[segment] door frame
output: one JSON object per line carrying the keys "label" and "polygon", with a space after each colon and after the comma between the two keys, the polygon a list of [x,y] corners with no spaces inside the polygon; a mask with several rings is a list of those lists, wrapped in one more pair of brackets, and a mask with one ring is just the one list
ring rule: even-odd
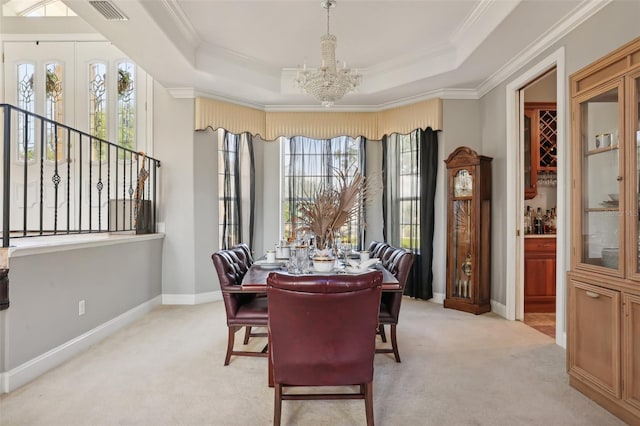
{"label": "door frame", "polygon": [[506,205],[516,208],[507,208],[506,269],[506,317],[510,320],[523,319],[524,303],[524,241],[523,222],[524,182],[520,177],[523,169],[523,156],[520,140],[520,90],[538,77],[554,67],[556,68],[557,135],[557,159],[558,169],[556,237],[556,325],[555,340],[558,345],[566,348],[566,257],[566,243],[569,229],[566,225],[568,216],[568,199],[569,191],[567,173],[569,167],[567,151],[566,123],[569,121],[566,108],[567,104],[565,69],[565,48],[561,47],[534,65],[507,85],[506,90],[506,134],[507,184]]}

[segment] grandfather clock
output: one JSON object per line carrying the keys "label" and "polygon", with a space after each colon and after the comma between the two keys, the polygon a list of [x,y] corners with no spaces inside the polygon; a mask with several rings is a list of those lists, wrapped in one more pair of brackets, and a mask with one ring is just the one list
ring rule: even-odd
{"label": "grandfather clock", "polygon": [[490,296],[490,278],[491,256],[490,244],[491,232],[491,164],[492,158],[480,155],[468,147],[459,147],[451,153],[445,161],[447,169],[448,182],[447,191],[447,270],[446,293],[443,307],[456,309],[477,314],[491,311]]}

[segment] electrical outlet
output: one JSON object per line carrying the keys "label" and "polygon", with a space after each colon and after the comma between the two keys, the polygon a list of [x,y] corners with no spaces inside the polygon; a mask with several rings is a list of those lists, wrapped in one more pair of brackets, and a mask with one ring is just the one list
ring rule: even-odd
{"label": "electrical outlet", "polygon": [[81,300],[79,301],[78,310],[78,315],[81,316],[85,314],[85,300]]}

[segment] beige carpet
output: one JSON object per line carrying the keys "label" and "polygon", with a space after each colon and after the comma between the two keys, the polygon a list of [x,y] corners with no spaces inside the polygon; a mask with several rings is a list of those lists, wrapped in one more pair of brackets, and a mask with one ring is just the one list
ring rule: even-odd
{"label": "beige carpet", "polygon": [[[222,302],[193,306],[163,306],[63,365],[10,394],[0,396],[0,422],[2,426],[17,425],[271,425],[273,409],[273,390],[267,387],[267,358],[235,357],[227,367],[223,366],[226,341],[225,313]],[[620,425],[624,423],[569,386],[565,368],[565,351],[543,334],[518,322],[506,321],[493,314],[477,316],[447,309],[429,302],[406,299],[403,304],[398,334],[402,364],[395,363],[390,355],[376,355],[374,387],[375,420],[378,426],[391,425]],[[284,401],[283,425],[365,425],[363,401]],[[260,349],[266,340],[257,337],[251,345]]]}

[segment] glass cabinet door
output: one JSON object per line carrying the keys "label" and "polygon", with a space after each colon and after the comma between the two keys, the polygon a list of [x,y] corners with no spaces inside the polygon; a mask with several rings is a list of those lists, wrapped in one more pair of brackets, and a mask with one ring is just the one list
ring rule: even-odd
{"label": "glass cabinet door", "polygon": [[471,299],[473,283],[472,280],[472,261],[471,220],[472,199],[453,201],[454,226],[453,239],[453,277],[452,296],[457,297]]}
{"label": "glass cabinet door", "polygon": [[627,216],[630,222],[630,236],[633,236],[628,246],[630,253],[629,260],[635,264],[629,266],[630,271],[634,274],[640,274],[640,73],[631,76],[630,93],[631,96],[630,121],[631,134],[628,135],[629,141],[629,168],[636,172],[628,174],[634,178],[634,180],[631,185],[631,196],[627,206],[628,213]]}
{"label": "glass cabinet door", "polygon": [[473,283],[472,276],[472,215],[473,175],[468,169],[459,169],[453,177],[453,200],[452,198],[453,222],[453,263],[452,267],[453,277],[452,296],[462,298],[471,299]]}
{"label": "glass cabinet door", "polygon": [[578,256],[580,263],[611,269],[613,273],[622,271],[623,248],[621,245],[624,216],[621,212],[624,205],[622,171],[622,157],[619,131],[622,121],[622,79],[605,86],[595,93],[591,92],[577,100],[578,104],[577,130],[581,144],[579,161],[582,199],[580,201],[580,252]]}

